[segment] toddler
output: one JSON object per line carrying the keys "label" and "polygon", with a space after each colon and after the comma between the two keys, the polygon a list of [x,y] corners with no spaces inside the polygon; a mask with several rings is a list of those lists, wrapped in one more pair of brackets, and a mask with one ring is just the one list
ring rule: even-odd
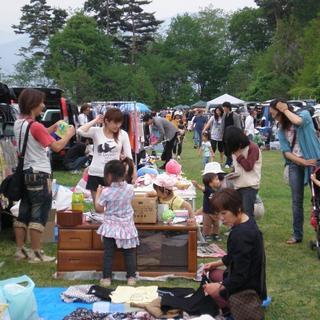
{"label": "toddler", "polygon": [[169,175],[164,173],[157,176],[155,180],[153,185],[154,191],[148,192],[146,196],[157,197],[160,204],[168,204],[170,210],[179,210],[184,209],[188,211],[188,217],[187,224],[194,224],[195,220],[193,210],[190,204],[186,201],[180,197],[176,195],[173,191],[176,182],[175,178]]}
{"label": "toddler", "polygon": [[202,175],[204,185],[202,186],[195,181],[191,181],[195,187],[203,192],[203,204],[202,208],[203,216],[203,234],[206,241],[210,241],[212,240],[217,241],[221,241],[220,234],[220,219],[219,214],[215,213],[212,209],[210,204],[210,200],[216,191],[221,188],[221,179],[223,179],[223,172],[219,163],[217,162],[211,162],[206,165]]}
{"label": "toddler", "polygon": [[136,282],[135,278],[136,274],[136,248],[139,244],[138,234],[134,223],[133,216],[134,212],[131,203],[134,196],[134,190],[133,186],[124,181],[125,177],[125,167],[120,160],[111,160],[105,165],[104,172],[104,176],[106,187],[99,186],[97,190],[96,201],[96,211],[104,214],[103,223],[96,232],[103,237],[104,247],[104,256],[103,277],[100,281],[101,286],[111,286],[112,266],[113,260],[116,248],[121,248],[124,256],[128,282],[128,285],[134,285]]}
{"label": "toddler", "polygon": [[209,140],[209,136],[207,132],[204,132],[202,135],[202,141],[201,146],[199,150],[199,153],[202,154],[203,163],[203,167],[205,167],[206,164],[210,162],[211,159],[214,159],[214,153],[211,144]]}

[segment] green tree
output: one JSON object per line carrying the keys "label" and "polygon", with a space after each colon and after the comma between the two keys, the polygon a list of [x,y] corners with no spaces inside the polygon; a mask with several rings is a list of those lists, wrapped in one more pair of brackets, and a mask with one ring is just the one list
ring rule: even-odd
{"label": "green tree", "polygon": [[32,53],[33,55],[44,56],[46,51],[48,39],[59,30],[62,28],[65,23],[67,16],[67,11],[60,9],[55,9],[48,5],[46,0],[30,0],[30,4],[24,5],[21,10],[22,14],[19,25],[11,25],[16,34],[27,34],[30,39],[29,46],[20,50],[22,56],[26,56],[26,53]]}
{"label": "green tree", "polygon": [[115,50],[112,49],[112,42],[104,33],[98,30],[97,25],[94,19],[85,16],[80,12],[71,17],[63,31],[58,32],[49,39],[49,47],[50,55],[46,64],[46,72],[79,103],[90,98],[95,98],[100,89],[100,85],[96,80],[96,75],[106,71],[115,59]]}
{"label": "green tree", "polygon": [[122,4],[122,0],[87,0],[84,4],[84,9],[86,12],[93,13],[93,17],[96,19],[98,26],[102,29],[109,35],[116,35],[120,30],[120,24],[121,18],[123,14],[121,6]]}

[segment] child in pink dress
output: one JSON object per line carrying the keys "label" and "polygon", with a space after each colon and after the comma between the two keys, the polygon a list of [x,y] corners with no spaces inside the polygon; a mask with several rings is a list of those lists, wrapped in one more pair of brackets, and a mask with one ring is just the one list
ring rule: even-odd
{"label": "child in pink dress", "polygon": [[134,285],[136,273],[136,248],[139,244],[138,233],[134,223],[133,216],[134,212],[131,203],[134,196],[134,191],[133,186],[124,181],[125,175],[125,167],[120,160],[111,160],[105,165],[104,172],[104,176],[107,187],[99,186],[97,190],[96,203],[96,208],[97,212],[104,213],[104,218],[102,224],[96,232],[103,237],[104,247],[104,258],[103,277],[100,281],[101,286],[107,286],[111,285],[112,267],[113,260],[116,248],[120,248],[123,252],[127,274],[128,285]]}

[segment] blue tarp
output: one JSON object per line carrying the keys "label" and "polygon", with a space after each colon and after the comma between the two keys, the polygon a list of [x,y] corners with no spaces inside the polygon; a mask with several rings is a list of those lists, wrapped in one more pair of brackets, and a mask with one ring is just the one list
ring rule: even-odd
{"label": "blue tarp", "polygon": [[[66,288],[35,288],[34,291],[37,303],[39,317],[43,320],[62,320],[66,316],[78,308],[86,308],[92,310],[92,304],[82,303],[78,302],[70,303],[66,303],[61,300],[60,295],[62,292],[66,291]],[[116,304],[110,303],[110,313],[119,312],[125,312],[125,304]]]}

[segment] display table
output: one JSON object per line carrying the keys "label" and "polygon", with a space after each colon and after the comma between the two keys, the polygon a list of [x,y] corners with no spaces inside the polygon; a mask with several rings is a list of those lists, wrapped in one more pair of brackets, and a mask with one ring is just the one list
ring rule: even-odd
{"label": "display table", "polygon": [[[194,277],[197,270],[197,227],[183,224],[175,225],[169,225],[159,223],[155,224],[136,224],[140,241],[140,245],[137,249],[137,270],[141,276],[157,276],[167,274],[172,274],[190,277]],[[101,271],[103,268],[103,244],[100,237],[96,232],[100,224],[88,223],[84,223],[75,227],[59,227],[57,265],[57,273],[75,271],[85,271],[92,270]],[[124,261],[121,251],[117,249],[113,265],[113,271],[124,271]]]}
{"label": "display table", "polygon": [[[176,188],[174,189],[174,193],[178,196],[187,201],[192,205],[192,208],[195,212],[196,208],[196,190],[190,181],[190,185],[188,189],[183,190]],[[146,186],[136,186],[134,189],[135,194],[143,194],[154,190],[152,184],[150,184]]]}

